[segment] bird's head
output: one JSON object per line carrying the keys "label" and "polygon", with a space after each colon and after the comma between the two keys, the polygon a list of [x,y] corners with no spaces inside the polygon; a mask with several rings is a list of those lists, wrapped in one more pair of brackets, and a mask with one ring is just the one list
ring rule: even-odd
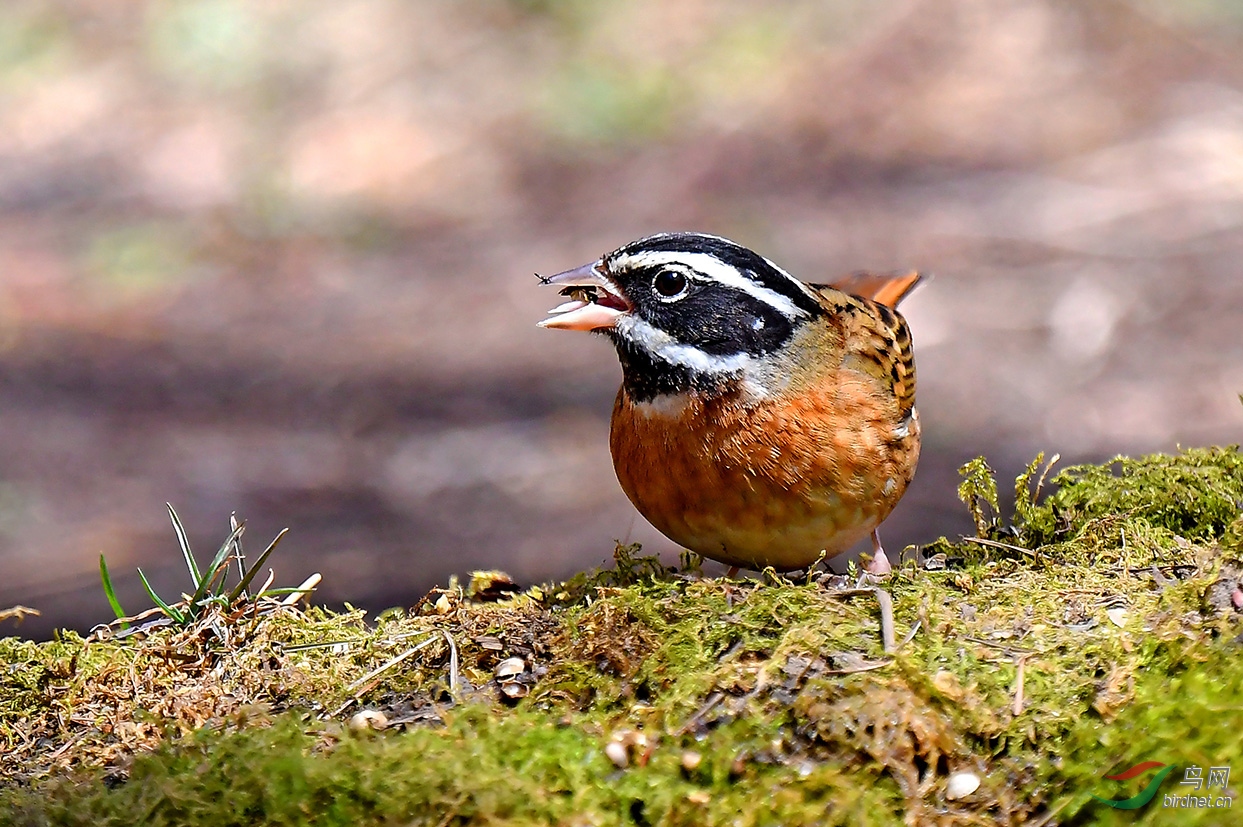
{"label": "bird's head", "polygon": [[825,313],[813,290],[753,251],[724,238],[696,233],[663,233],[632,242],[587,265],[546,278],[545,282],[558,287],[569,300],[555,309],[539,324],[545,328],[597,332],[608,336],[616,345],[629,391],[640,401],[697,388],[715,388],[743,377],[758,361],[782,348],[800,326]]}

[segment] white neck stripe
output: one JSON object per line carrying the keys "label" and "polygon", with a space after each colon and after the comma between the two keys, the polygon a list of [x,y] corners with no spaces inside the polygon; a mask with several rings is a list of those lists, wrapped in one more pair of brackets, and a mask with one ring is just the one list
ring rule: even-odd
{"label": "white neck stripe", "polygon": [[633,315],[623,315],[617,321],[616,332],[653,356],[670,364],[686,368],[696,372],[708,374],[722,374],[738,372],[748,367],[753,359],[748,353],[738,353],[727,356],[710,355],[693,346],[680,343],[664,331]]}

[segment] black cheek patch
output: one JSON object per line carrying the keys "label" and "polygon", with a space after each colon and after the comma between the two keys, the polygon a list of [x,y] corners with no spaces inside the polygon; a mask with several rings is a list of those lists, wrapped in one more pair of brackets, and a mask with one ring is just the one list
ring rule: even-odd
{"label": "black cheek patch", "polygon": [[641,309],[650,323],[667,333],[678,342],[695,347],[708,355],[725,356],[743,353],[759,356],[779,349],[792,335],[793,327],[788,319],[772,307],[752,297],[732,291],[704,289],[674,303],[649,305]]}

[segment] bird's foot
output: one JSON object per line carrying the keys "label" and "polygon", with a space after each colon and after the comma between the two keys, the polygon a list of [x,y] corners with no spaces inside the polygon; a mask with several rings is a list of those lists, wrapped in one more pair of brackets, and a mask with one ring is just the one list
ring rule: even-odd
{"label": "bird's foot", "polygon": [[874,555],[865,568],[868,573],[877,576],[884,576],[892,573],[892,566],[888,560],[886,555],[883,549]]}
{"label": "bird's foot", "polygon": [[864,569],[870,574],[878,577],[887,575],[892,572],[892,566],[889,561],[881,543],[877,529],[872,531],[873,554],[871,559]]}

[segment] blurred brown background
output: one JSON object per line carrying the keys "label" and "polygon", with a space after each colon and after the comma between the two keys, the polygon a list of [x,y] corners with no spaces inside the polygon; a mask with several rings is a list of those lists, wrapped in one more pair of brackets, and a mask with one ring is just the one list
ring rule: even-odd
{"label": "blurred brown background", "polygon": [[293,529],[273,561],[282,585],[322,571],[321,599],[379,608],[409,603],[451,573],[499,565],[524,582],[563,575],[608,560],[616,537],[672,551],[633,511],[613,479],[605,433],[620,369],[606,342],[535,329],[554,297],[531,277],[580,264],[630,239],[661,229],[697,229],[734,237],[809,280],[857,269],[916,267],[937,274],[905,307],[914,330],[926,439],[921,473],[885,532],[891,549],[966,528],[954,491],[957,464],[982,452],[1008,477],[1042,448],[1072,461],[1240,439],[1243,381],[1243,6],[1233,0],[862,0],[766,3],[634,0],[182,0],[8,0],[0,6],[0,608],[21,602],[45,613],[11,632],[41,636],[58,624],[84,628],[110,617],[97,577],[98,554],[106,553],[127,609],[147,607],[134,567],[174,594],[187,582],[162,503],[177,506],[202,557],[223,540],[231,510],[246,518],[253,551],[285,525]]}

